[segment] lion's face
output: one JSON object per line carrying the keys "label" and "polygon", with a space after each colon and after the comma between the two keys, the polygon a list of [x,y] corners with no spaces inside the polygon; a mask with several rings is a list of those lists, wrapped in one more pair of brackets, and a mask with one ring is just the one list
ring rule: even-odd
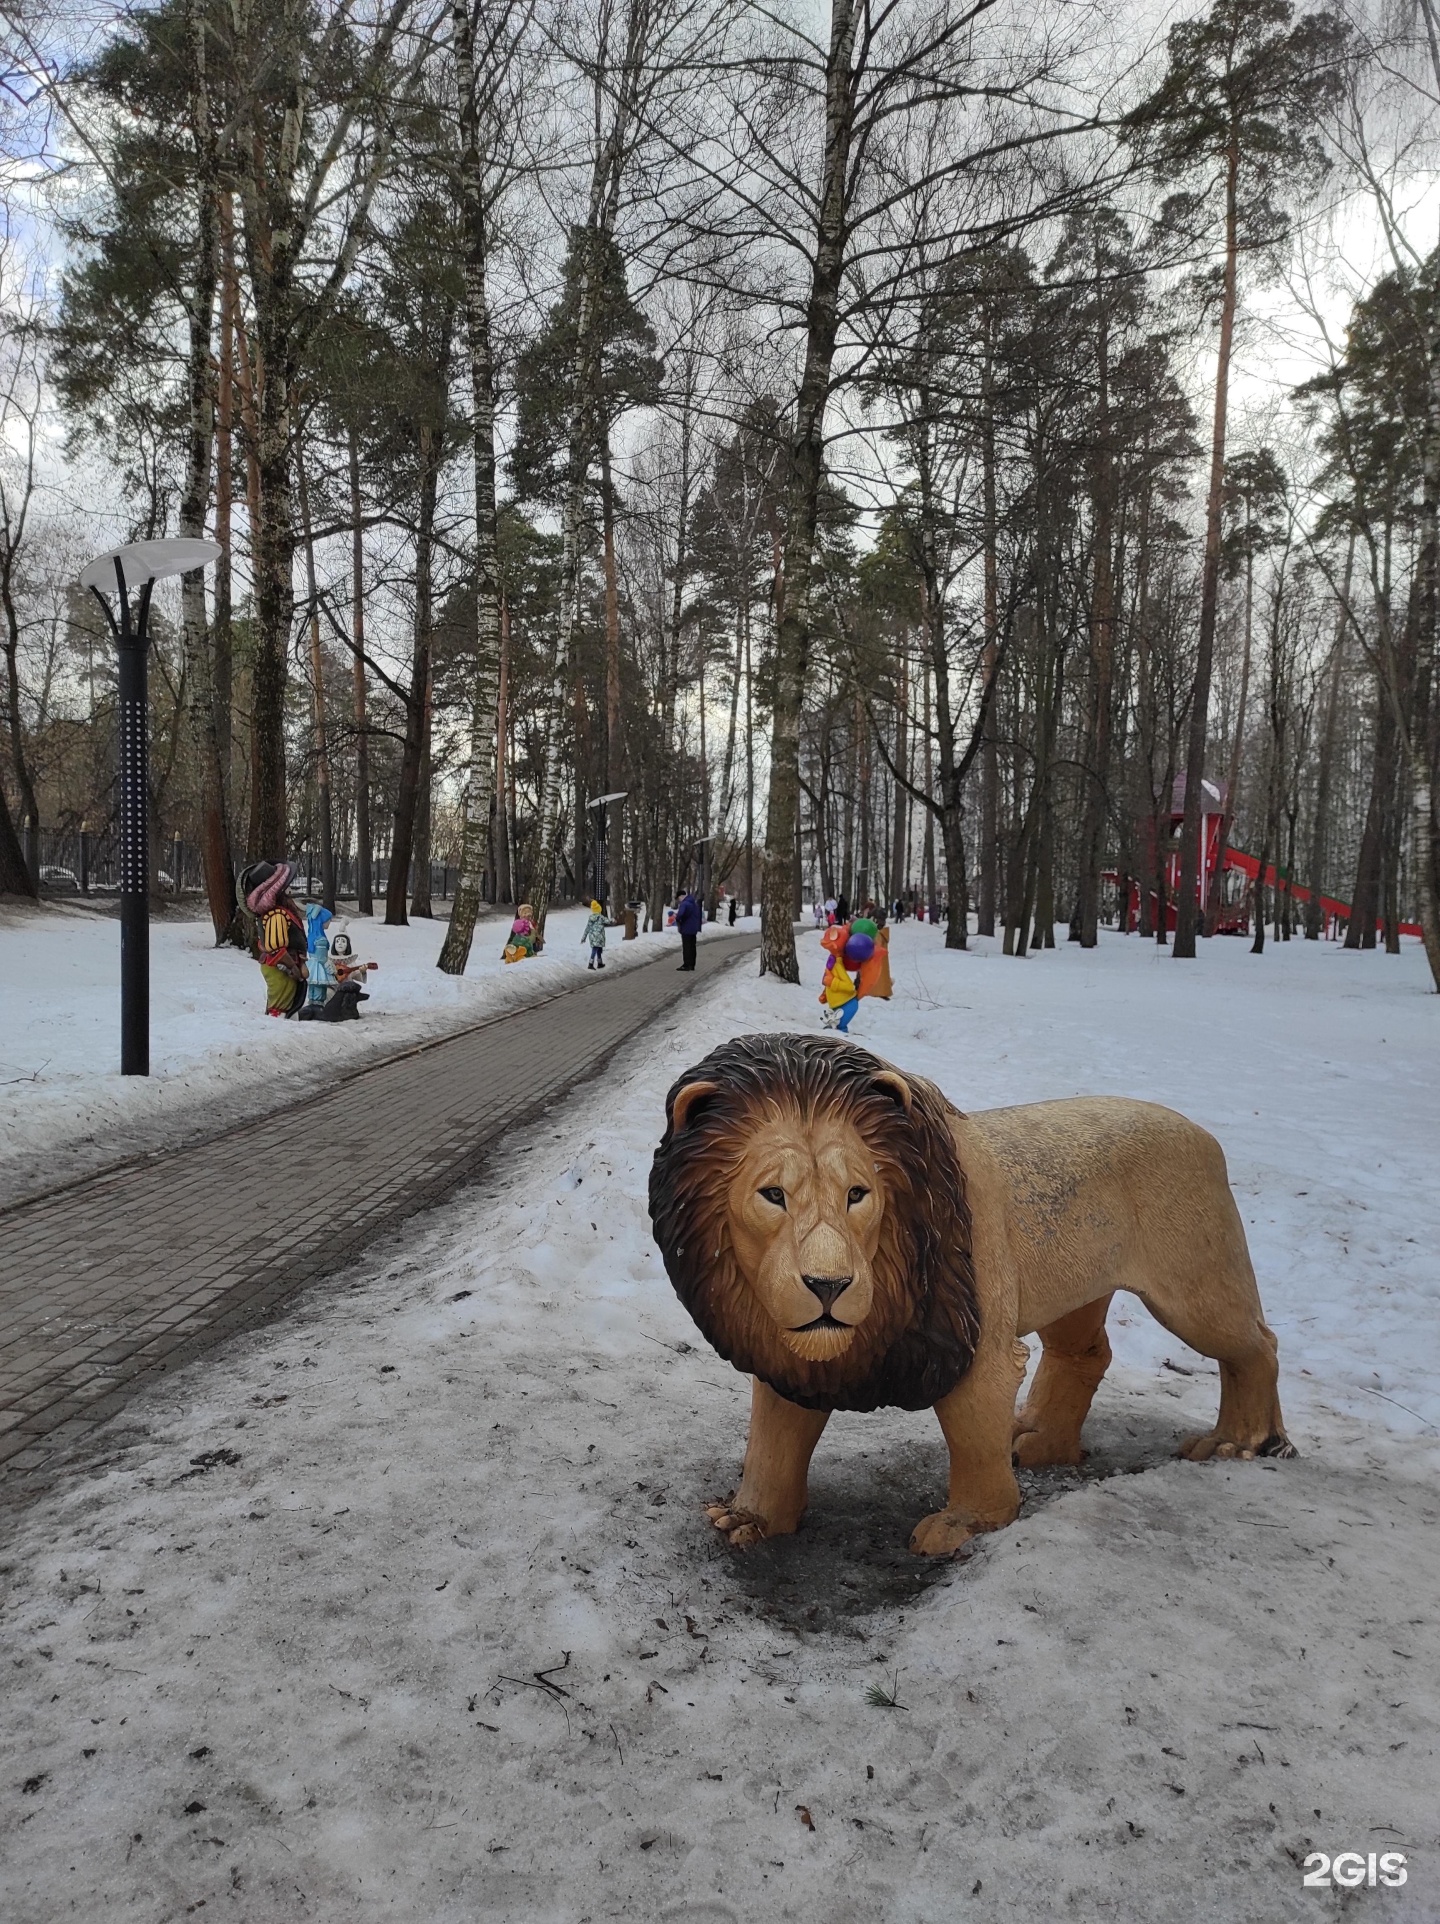
{"label": "lion's face", "polygon": [[946,1392],[970,1364],[977,1329],[968,1208],[943,1096],[838,1037],[735,1037],[678,1080],[667,1098],[667,1128],[651,1171],[649,1208],[670,1281],[701,1329],[719,1352],[797,1404],[821,1408],[923,1407]]}
{"label": "lion's face", "polygon": [[875,1283],[872,1265],[880,1239],[885,1206],[884,1181],[854,1124],[843,1114],[803,1117],[794,1109],[759,1123],[733,1170],[726,1197],[731,1243],[742,1276],[785,1347],[811,1363],[840,1358],[851,1346],[874,1305]]}

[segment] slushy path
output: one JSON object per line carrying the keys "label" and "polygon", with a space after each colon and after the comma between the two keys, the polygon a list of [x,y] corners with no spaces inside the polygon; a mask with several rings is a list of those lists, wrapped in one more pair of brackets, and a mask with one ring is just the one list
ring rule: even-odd
{"label": "slushy path", "polygon": [[638,969],[582,977],[574,990],[378,1064],[334,1089],[187,1149],[94,1178],[0,1213],[0,1464],[12,1494],[91,1428],[117,1413],[149,1373],[174,1368],[224,1336],[261,1320],[304,1284],[337,1268],[393,1223],[439,1201],[478,1170],[488,1148],[503,1132],[567,1095],[663,1009],[759,944],[757,935],[715,932],[701,940],[696,974],[678,973],[675,948]]}

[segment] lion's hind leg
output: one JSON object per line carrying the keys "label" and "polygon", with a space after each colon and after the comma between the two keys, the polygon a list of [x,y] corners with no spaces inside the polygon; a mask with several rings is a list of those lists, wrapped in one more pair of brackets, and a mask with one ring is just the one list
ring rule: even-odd
{"label": "lion's hind leg", "polygon": [[1096,1391],[1109,1366],[1112,1354],[1104,1326],[1112,1295],[1108,1294],[1037,1330],[1044,1351],[1026,1402],[1015,1418],[1013,1449],[1015,1461],[1023,1467],[1078,1464],[1082,1459],[1081,1431]]}
{"label": "lion's hind leg", "polygon": [[1137,1292],[1157,1319],[1185,1344],[1218,1362],[1221,1385],[1220,1408],[1213,1430],[1185,1437],[1178,1454],[1194,1462],[1217,1458],[1294,1457],[1297,1453],[1285,1432],[1278,1392],[1278,1348],[1275,1336],[1264,1320],[1250,1262],[1243,1252],[1231,1263],[1214,1263],[1186,1284],[1172,1281],[1162,1292],[1149,1288]]}
{"label": "lion's hind leg", "polygon": [[[1234,1352],[1217,1355],[1221,1384],[1220,1408],[1214,1430],[1182,1438],[1178,1454],[1192,1461],[1233,1458],[1249,1460],[1258,1457],[1294,1458],[1298,1453],[1285,1432],[1278,1395],[1277,1341],[1268,1326],[1261,1320],[1255,1326],[1251,1341]],[[1217,1354],[1192,1338],[1183,1338],[1204,1353]]]}

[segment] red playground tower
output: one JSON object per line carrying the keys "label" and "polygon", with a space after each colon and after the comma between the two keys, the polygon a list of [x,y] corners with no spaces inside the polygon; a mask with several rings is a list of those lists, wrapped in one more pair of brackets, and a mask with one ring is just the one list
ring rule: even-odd
{"label": "red playground tower", "polygon": [[[1228,790],[1226,785],[1204,777],[1202,783],[1200,900],[1207,902],[1219,857],[1222,831],[1227,819]],[[1181,837],[1185,803],[1186,777],[1181,773],[1172,784],[1168,825],[1163,851],[1165,884],[1166,931],[1174,931],[1181,870]],[[1156,822],[1148,816],[1140,820],[1141,844],[1144,854],[1144,881],[1128,878],[1127,898],[1121,906],[1121,926],[1127,934],[1138,927],[1141,887],[1150,887],[1153,910],[1155,892],[1150,880],[1156,873]],[[1249,921],[1244,878],[1231,869],[1227,851],[1227,871],[1215,925],[1215,933],[1240,933]],[[1231,876],[1241,884],[1236,902],[1226,899],[1236,892]]]}
{"label": "red playground tower", "polygon": [[[1260,866],[1257,858],[1227,843],[1210,933],[1239,934],[1249,933]],[[1229,807],[1227,785],[1203,778],[1199,895],[1202,903],[1209,903]],[[1173,782],[1163,857],[1166,895],[1165,923],[1168,933],[1175,929],[1181,865],[1180,841],[1184,815],[1185,777],[1181,775]],[[1138,927],[1141,887],[1150,888],[1154,906],[1152,879],[1156,872],[1155,821],[1145,817],[1139,824],[1145,879],[1125,878],[1125,899],[1119,904],[1121,928],[1128,934]],[[1325,939],[1338,939],[1352,915],[1351,904],[1321,894]],[[1309,904],[1313,892],[1267,863],[1262,881],[1266,890],[1284,889],[1296,904]],[[1401,922],[1400,934],[1420,936],[1419,923]],[[1114,870],[1102,878],[1119,889],[1122,881]]]}

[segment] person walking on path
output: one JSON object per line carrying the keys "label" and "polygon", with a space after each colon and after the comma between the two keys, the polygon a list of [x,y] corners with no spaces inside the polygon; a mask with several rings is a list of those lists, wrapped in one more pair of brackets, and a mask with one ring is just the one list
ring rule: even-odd
{"label": "person walking on path", "polygon": [[691,891],[687,890],[678,901],[675,912],[675,926],[681,937],[682,951],[682,962],[678,972],[694,972],[697,960],[697,940],[703,920],[703,912],[699,902]]}
{"label": "person walking on path", "polygon": [[606,926],[604,913],[601,904],[592,898],[589,915],[581,940],[589,943],[591,952],[587,969],[605,968],[604,951],[606,940]]}

